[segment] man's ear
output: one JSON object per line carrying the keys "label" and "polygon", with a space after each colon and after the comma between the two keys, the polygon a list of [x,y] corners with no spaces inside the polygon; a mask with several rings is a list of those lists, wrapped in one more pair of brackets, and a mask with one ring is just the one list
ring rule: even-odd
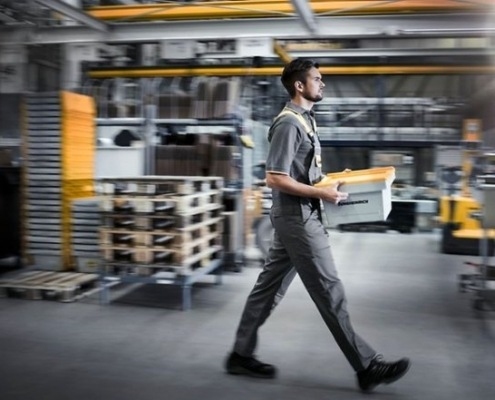
{"label": "man's ear", "polygon": [[295,87],[297,91],[302,91],[303,89],[303,83],[300,81],[296,81],[295,83]]}

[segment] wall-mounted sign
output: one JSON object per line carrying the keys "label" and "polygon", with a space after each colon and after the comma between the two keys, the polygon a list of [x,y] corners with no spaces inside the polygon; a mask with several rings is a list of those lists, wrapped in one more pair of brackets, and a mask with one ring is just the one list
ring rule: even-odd
{"label": "wall-mounted sign", "polygon": [[160,54],[162,58],[167,59],[190,59],[195,58],[196,52],[195,48],[196,44],[194,40],[166,40],[161,42],[161,50]]}
{"label": "wall-mounted sign", "polygon": [[239,38],[238,41],[238,52],[237,52],[240,57],[274,57],[273,44],[273,39],[269,38]]}

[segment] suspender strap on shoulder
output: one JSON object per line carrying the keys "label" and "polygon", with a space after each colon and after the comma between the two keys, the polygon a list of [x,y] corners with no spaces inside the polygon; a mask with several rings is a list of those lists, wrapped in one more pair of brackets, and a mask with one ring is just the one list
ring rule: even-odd
{"label": "suspender strap on shoulder", "polygon": [[277,115],[279,116],[275,117],[274,122],[275,122],[280,118],[285,115],[290,115],[295,117],[298,121],[304,128],[307,134],[311,137],[313,136],[315,132],[314,132],[313,128],[309,122],[299,113],[286,107]]}

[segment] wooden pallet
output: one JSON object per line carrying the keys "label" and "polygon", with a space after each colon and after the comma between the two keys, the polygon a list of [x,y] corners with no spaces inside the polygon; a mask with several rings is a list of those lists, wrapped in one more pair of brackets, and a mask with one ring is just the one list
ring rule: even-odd
{"label": "wooden pallet", "polygon": [[144,231],[153,231],[158,230],[168,232],[174,228],[185,228],[192,225],[208,221],[209,220],[220,217],[223,210],[223,206],[219,204],[211,204],[190,210],[187,214],[175,215],[169,215],[151,214],[147,215],[128,213],[102,213],[102,227],[116,229]]}
{"label": "wooden pallet", "polygon": [[100,209],[105,212],[123,212],[148,214],[152,213],[157,214],[192,214],[197,210],[201,210],[206,206],[213,204],[221,204],[221,196],[220,191],[216,190],[186,195],[173,194],[169,195],[147,196],[100,196]]}
{"label": "wooden pallet", "polygon": [[97,192],[102,195],[153,195],[174,194],[189,195],[198,192],[203,192],[211,190],[219,190],[223,188],[223,178],[219,177],[165,176],[147,176],[143,177],[119,178],[106,178],[100,179],[97,185]]}
{"label": "wooden pallet", "polygon": [[214,232],[199,237],[192,241],[178,245],[171,245],[167,247],[160,246],[158,247],[129,246],[112,244],[106,245],[101,245],[104,260],[107,262],[125,262],[149,265],[149,264],[186,266],[191,264],[196,261],[197,254],[201,254],[206,251],[211,247],[221,246],[222,240],[221,232]]}
{"label": "wooden pallet", "polygon": [[0,294],[4,297],[15,297],[34,300],[48,299],[63,302],[73,302],[94,292],[97,286],[99,275],[95,274],[61,272],[39,271],[30,271],[21,274],[15,278],[2,280],[0,282]]}
{"label": "wooden pallet", "polygon": [[160,272],[171,272],[177,276],[188,276],[192,274],[199,268],[204,267],[215,260],[221,259],[223,252],[223,248],[220,244],[215,246],[211,246],[196,254],[188,258],[186,262],[181,265],[173,264],[141,264],[129,262],[108,261],[104,264],[103,269],[105,274],[111,276],[124,276],[128,275],[137,276],[151,276]]}
{"label": "wooden pallet", "polygon": [[145,247],[166,247],[183,245],[210,234],[223,232],[223,217],[217,217],[182,228],[173,228],[149,231],[141,231],[125,229],[106,228],[104,227],[100,229],[100,245],[105,246],[116,245],[134,247],[138,246]]}

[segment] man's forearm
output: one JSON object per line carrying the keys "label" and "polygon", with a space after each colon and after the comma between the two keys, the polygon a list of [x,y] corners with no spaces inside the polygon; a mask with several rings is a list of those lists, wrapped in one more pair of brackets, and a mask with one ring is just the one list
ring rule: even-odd
{"label": "man's forearm", "polygon": [[279,190],[282,192],[293,195],[303,197],[317,198],[321,198],[322,194],[322,190],[307,184],[301,183],[295,180],[291,177],[289,175],[273,173],[267,173],[266,180],[268,187]]}

